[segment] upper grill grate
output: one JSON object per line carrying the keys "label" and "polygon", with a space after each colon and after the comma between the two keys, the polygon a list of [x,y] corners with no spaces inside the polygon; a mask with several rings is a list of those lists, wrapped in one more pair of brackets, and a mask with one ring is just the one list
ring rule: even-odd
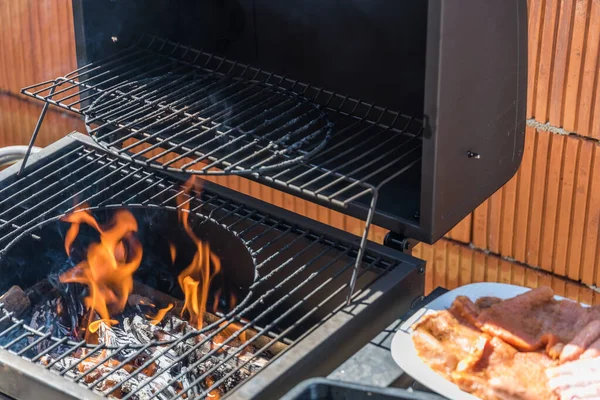
{"label": "upper grill grate", "polygon": [[418,163],[421,158],[422,121],[412,117],[279,75],[152,36],[144,36],[136,45],[99,62],[95,62],[59,78],[25,88],[22,93],[50,104],[84,115],[91,137],[113,154],[144,166],[196,174],[245,174],[262,182],[343,208],[355,200],[372,192]]}

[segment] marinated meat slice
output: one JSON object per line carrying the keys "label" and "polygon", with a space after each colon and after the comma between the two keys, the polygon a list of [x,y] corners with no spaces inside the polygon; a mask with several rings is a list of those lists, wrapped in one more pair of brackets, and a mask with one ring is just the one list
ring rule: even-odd
{"label": "marinated meat slice", "polygon": [[594,317],[589,308],[583,307],[578,303],[568,300],[554,302],[552,305],[539,309],[537,317],[542,324],[542,331],[548,333],[552,333],[558,337],[560,342],[568,343],[591,321],[595,319],[600,319]]}
{"label": "marinated meat slice", "polygon": [[557,359],[560,357],[560,353],[561,353],[565,346],[565,344],[561,342],[558,342],[551,346],[547,346],[546,353],[553,359]]}
{"label": "marinated meat slice", "polygon": [[475,303],[479,309],[483,309],[488,308],[495,304],[502,302],[502,299],[497,297],[482,297],[478,299],[477,299]]}
{"label": "marinated meat slice", "polygon": [[466,296],[457,296],[453,302],[450,308],[450,312],[455,315],[464,319],[475,326],[477,326],[477,319],[479,315],[480,311],[479,307],[474,303]]}
{"label": "marinated meat slice", "polygon": [[526,351],[535,351],[545,346],[549,352],[556,343],[569,343],[577,333],[590,322],[592,315],[589,310],[572,301],[558,301],[553,298],[553,292],[551,288],[541,287],[510,299],[505,300],[481,311],[477,320],[477,325],[483,331],[491,335],[499,337],[521,350]]}
{"label": "marinated meat slice", "polygon": [[[548,379],[543,372],[552,362],[543,352],[519,353],[513,348],[512,356],[507,353],[494,351],[490,354],[485,363],[485,368],[479,371],[457,371],[452,374],[452,380],[463,390],[487,400],[551,400],[557,398],[547,384]],[[499,339],[500,348],[510,347]]]}
{"label": "marinated meat slice", "polygon": [[458,359],[456,355],[447,351],[445,347],[435,338],[429,333],[423,330],[418,330],[413,333],[412,338],[419,357],[426,361],[429,366],[435,371],[447,377],[456,367],[458,363]]}
{"label": "marinated meat slice", "polygon": [[541,287],[493,305],[481,312],[478,318],[478,325],[482,331],[494,336],[497,336],[521,350],[532,351],[536,350],[542,346],[541,337],[542,324],[537,320],[531,317],[535,310],[553,301],[553,292],[551,288]]}
{"label": "marinated meat slice", "polygon": [[[554,365],[553,361],[542,352],[532,353],[520,353],[512,346],[498,338],[489,336],[470,323],[464,316],[470,317],[475,304],[462,298],[457,300],[450,309],[433,313],[422,318],[414,327],[413,340],[419,356],[435,371],[458,385],[461,389],[481,398],[491,400],[514,400],[555,399],[549,390],[544,372],[547,365]],[[509,388],[503,385],[510,383]]]}
{"label": "marinated meat slice", "polygon": [[[455,318],[449,311],[444,310],[424,316],[413,328],[416,331],[423,331],[429,334],[442,345],[447,353],[452,354],[459,360],[465,359],[476,350],[479,338],[483,333],[474,326],[463,320]],[[417,353],[421,349],[417,346]]]}
{"label": "marinated meat slice", "polygon": [[594,320],[587,325],[565,346],[560,355],[560,362],[562,363],[575,360],[579,358],[589,346],[599,338],[600,338],[600,320]]}

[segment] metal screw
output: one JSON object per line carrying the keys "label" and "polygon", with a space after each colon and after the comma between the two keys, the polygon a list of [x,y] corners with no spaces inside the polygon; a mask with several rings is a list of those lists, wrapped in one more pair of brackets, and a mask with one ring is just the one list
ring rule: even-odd
{"label": "metal screw", "polygon": [[421,275],[425,273],[425,269],[424,267],[420,267],[418,271]]}

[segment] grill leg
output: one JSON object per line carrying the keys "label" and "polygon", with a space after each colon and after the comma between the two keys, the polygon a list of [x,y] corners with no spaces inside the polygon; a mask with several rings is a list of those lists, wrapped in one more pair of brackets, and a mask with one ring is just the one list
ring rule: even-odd
{"label": "grill leg", "polygon": [[[34,145],[40,130],[41,126],[46,114],[50,104],[49,102],[45,102],[38,120],[33,132],[26,152],[23,159],[19,170],[16,175],[18,177],[22,176],[32,149]],[[55,84],[50,90],[48,97],[51,97],[54,93],[56,86]]]}
{"label": "grill leg", "polygon": [[370,205],[368,214],[365,223],[365,228],[361,239],[360,246],[357,256],[356,261],[354,266],[350,283],[348,296],[347,299],[346,304],[349,305],[355,289],[356,281],[358,276],[360,265],[362,261],[365,251],[367,244],[368,236],[374,215],[378,196],[377,190],[372,190],[372,199]]}

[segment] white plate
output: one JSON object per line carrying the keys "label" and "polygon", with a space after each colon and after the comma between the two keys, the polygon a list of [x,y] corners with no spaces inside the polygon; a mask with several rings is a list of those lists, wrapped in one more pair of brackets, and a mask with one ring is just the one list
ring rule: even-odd
{"label": "white plate", "polygon": [[[478,400],[478,398],[461,390],[454,384],[432,370],[418,356],[411,337],[412,327],[420,318],[429,313],[449,308],[457,296],[462,295],[469,297],[473,301],[485,296],[491,296],[505,299],[514,297],[531,289],[525,287],[499,283],[487,283],[476,283],[463,286],[442,295],[419,310],[399,328],[392,341],[391,350],[393,359],[404,372],[423,385],[452,400]],[[562,297],[554,296],[558,300],[566,300]]]}

